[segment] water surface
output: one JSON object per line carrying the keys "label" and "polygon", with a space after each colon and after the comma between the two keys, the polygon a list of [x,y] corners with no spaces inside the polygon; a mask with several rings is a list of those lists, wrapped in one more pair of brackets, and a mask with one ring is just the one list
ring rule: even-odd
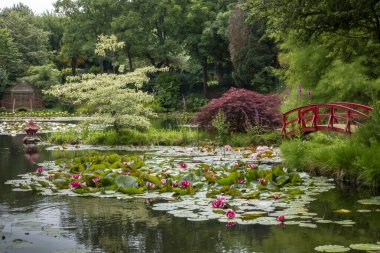
{"label": "water surface", "polygon": [[[317,200],[310,204],[309,211],[317,213],[318,217],[334,220],[351,219],[357,223],[352,227],[347,227],[337,224],[318,224],[317,228],[305,228],[293,225],[289,225],[284,228],[277,226],[251,225],[237,225],[231,228],[215,220],[211,221],[192,222],[184,218],[177,218],[165,212],[151,210],[151,203],[141,199],[130,200],[107,199],[55,196],[41,196],[28,192],[16,192],[11,190],[11,186],[3,184],[6,180],[16,179],[18,175],[34,171],[38,166],[33,162],[40,162],[64,156],[75,156],[87,151],[47,151],[40,147],[37,154],[32,152],[26,155],[21,136],[0,136],[0,252],[105,252],[238,252],[295,253],[314,252],[314,247],[327,244],[338,244],[346,246],[352,243],[375,243],[380,240],[380,206],[365,206],[358,204],[357,200],[371,196],[371,192],[367,190],[356,191],[350,187],[334,189],[319,195]],[[353,211],[348,214],[338,214],[333,211],[338,209],[348,209]],[[356,212],[366,208],[371,212]]]}

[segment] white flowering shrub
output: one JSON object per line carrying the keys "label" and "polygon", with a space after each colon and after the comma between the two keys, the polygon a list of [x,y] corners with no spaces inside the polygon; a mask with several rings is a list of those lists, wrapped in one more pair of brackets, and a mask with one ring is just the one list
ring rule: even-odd
{"label": "white flowering shrub", "polygon": [[154,114],[151,108],[147,105],[153,101],[153,96],[145,92],[139,90],[145,82],[149,81],[147,74],[160,71],[167,71],[166,68],[145,67],[134,70],[136,71],[125,74],[103,74],[99,75],[87,74],[80,76],[67,77],[67,82],[63,85],[56,85],[47,90],[43,93],[71,100],[76,104],[87,104],[95,108],[96,112],[88,119],[93,123],[113,125],[116,130],[124,127],[139,128],[146,128],[150,125],[149,120]]}

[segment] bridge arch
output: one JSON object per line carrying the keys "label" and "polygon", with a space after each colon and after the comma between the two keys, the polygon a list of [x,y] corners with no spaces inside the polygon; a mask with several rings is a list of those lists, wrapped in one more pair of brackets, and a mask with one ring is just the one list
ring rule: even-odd
{"label": "bridge arch", "polygon": [[369,113],[374,109],[371,107],[359,104],[346,102],[332,102],[330,103],[314,104],[302,106],[291,110],[282,115],[282,121],[281,134],[284,136],[291,136],[300,132],[305,134],[317,131],[330,131],[337,132],[349,135],[353,133],[358,126],[362,125],[362,122],[369,117]]}

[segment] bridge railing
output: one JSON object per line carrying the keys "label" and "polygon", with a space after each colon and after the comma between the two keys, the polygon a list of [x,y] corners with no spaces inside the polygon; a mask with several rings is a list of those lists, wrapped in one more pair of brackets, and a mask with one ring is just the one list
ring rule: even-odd
{"label": "bridge railing", "polygon": [[[373,108],[359,104],[342,102],[333,103],[315,104],[298,107],[283,114],[283,122],[281,130],[282,135],[289,136],[293,135],[299,132],[302,133],[308,133],[316,131],[333,131],[347,134],[351,134],[353,130],[353,126],[361,125],[362,120],[368,118],[369,112],[373,110]],[[290,131],[287,130],[290,126]]]}

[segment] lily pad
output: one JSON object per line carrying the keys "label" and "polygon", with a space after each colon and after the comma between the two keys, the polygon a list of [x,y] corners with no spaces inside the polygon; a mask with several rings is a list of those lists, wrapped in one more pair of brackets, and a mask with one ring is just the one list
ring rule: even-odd
{"label": "lily pad", "polygon": [[380,198],[373,197],[375,198],[368,199],[364,199],[358,200],[358,203],[365,205],[380,205]]}
{"label": "lily pad", "polygon": [[117,177],[116,176],[115,182],[118,187],[123,188],[133,188],[138,186],[137,180],[136,178],[131,176],[122,175]]}
{"label": "lily pad", "polygon": [[342,221],[338,221],[334,222],[337,224],[344,225],[354,225],[357,223],[351,220],[343,220]]}
{"label": "lily pad", "polygon": [[319,246],[313,249],[320,252],[346,252],[350,251],[350,248],[339,245],[322,245],[324,246]]}
{"label": "lily pad", "polygon": [[350,248],[355,250],[370,251],[380,250],[380,245],[378,244],[370,244],[364,243],[366,244],[352,244],[349,246]]}
{"label": "lily pad", "polygon": [[299,226],[302,227],[313,228],[317,228],[317,225],[312,223],[301,223],[303,222],[299,223]]}

